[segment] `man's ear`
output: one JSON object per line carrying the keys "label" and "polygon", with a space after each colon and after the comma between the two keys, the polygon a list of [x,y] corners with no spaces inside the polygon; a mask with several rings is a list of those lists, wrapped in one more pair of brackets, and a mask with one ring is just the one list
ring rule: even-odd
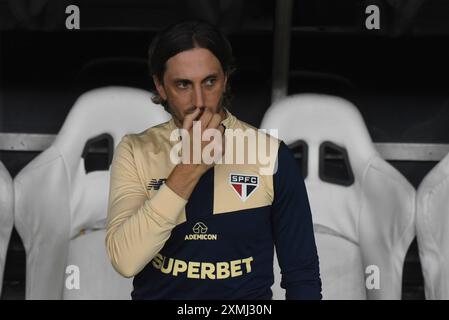
{"label": "man's ear", "polygon": [[158,92],[158,93],[163,100],[167,100],[167,96],[164,88],[162,83],[161,83],[157,77],[158,76],[153,76],[153,81],[155,85],[156,89]]}

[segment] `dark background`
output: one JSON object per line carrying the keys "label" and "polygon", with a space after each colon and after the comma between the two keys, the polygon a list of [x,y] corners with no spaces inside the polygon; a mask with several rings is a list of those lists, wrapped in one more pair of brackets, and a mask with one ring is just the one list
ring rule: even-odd
{"label": "dark background", "polygon": [[[166,24],[189,18],[202,18],[218,24],[227,34],[233,47],[238,69],[231,80],[234,97],[230,111],[242,120],[258,127],[265,112],[271,103],[273,52],[273,26],[275,15],[275,0],[219,1],[117,1],[44,1],[0,0],[0,132],[56,134],[77,97],[89,89],[107,85],[126,85],[151,90],[153,85],[148,75],[146,62],[148,45],[157,30]],[[404,142],[449,143],[449,100],[447,78],[449,71],[449,2],[442,0],[416,1],[294,0],[290,58],[289,93],[316,92],[340,95],[354,102],[361,112],[374,142]],[[13,231],[8,252],[2,299],[24,299],[25,257],[23,246],[17,233]],[[404,267],[403,299],[424,299],[423,282],[415,240],[407,256]],[[392,161],[393,165],[416,187],[436,162]],[[0,151],[0,158],[13,177],[39,153],[35,152]],[[364,28],[364,9],[368,3],[377,3],[381,8],[381,30],[368,32]],[[69,4],[78,4],[81,12],[81,30],[66,30],[64,25],[66,16],[65,7]],[[415,3],[419,7],[413,11],[406,3]]]}

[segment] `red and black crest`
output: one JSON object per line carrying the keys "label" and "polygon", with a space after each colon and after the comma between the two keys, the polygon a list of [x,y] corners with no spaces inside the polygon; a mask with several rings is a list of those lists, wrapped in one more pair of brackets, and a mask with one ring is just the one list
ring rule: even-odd
{"label": "red and black crest", "polygon": [[229,181],[232,187],[240,197],[242,201],[246,201],[249,197],[256,190],[259,185],[259,177],[254,175],[232,174],[230,174],[230,179]]}

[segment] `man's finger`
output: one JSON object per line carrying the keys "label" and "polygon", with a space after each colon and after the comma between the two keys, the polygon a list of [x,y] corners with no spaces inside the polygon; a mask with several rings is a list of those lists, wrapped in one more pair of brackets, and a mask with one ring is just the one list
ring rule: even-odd
{"label": "man's finger", "polygon": [[213,113],[206,108],[201,116],[199,120],[201,123],[201,130],[203,131],[207,128],[208,128],[209,123],[211,120],[213,116]]}
{"label": "man's finger", "polygon": [[217,113],[215,114],[213,114],[209,123],[207,127],[208,128],[213,128],[218,129],[222,120],[221,115]]}
{"label": "man's finger", "polygon": [[200,108],[196,108],[193,112],[186,114],[183,121],[183,129],[185,129],[189,131],[193,126],[193,121],[200,115],[201,111],[201,109]]}

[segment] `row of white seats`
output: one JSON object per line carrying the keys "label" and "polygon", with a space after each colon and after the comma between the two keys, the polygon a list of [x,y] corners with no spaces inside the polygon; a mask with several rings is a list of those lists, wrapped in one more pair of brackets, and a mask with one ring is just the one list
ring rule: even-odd
{"label": "row of white seats", "polygon": [[[402,175],[379,156],[373,145],[363,120],[356,107],[347,101],[338,97],[309,94],[288,97],[270,108],[265,115],[261,127],[278,129],[280,138],[288,144],[301,139],[308,144],[308,173],[305,180],[311,204],[325,299],[401,299],[403,264],[407,250],[413,238],[417,235],[425,283],[426,299],[449,299],[448,248],[445,232],[449,225],[449,156],[439,163],[424,179],[417,193]],[[0,289],[7,248],[13,222],[23,242],[26,253],[26,299],[129,299],[133,280],[124,278],[114,271],[106,254],[104,243],[109,179],[109,171],[97,171],[86,173],[82,156],[83,148],[88,140],[101,134],[108,133],[113,137],[115,147],[125,133],[138,132],[169,119],[169,115],[160,106],[152,104],[150,93],[139,89],[120,87],[107,87],[86,92],[76,102],[52,145],[34,159],[12,180],[4,167],[0,166]],[[342,186],[320,180],[318,172],[318,159],[319,147],[325,140],[346,148],[354,175],[354,183],[349,186]],[[365,284],[366,272],[373,264],[380,272],[380,289],[367,289]],[[273,288],[274,299],[283,299],[284,290],[280,288],[280,271],[275,257],[275,281]],[[78,266],[80,273],[80,289],[70,289],[70,285],[71,265]]]}
{"label": "row of white seats", "polygon": [[13,182],[7,170],[4,165],[0,161],[0,294],[1,296],[5,262],[10,236],[13,226],[14,221],[13,202]]}

